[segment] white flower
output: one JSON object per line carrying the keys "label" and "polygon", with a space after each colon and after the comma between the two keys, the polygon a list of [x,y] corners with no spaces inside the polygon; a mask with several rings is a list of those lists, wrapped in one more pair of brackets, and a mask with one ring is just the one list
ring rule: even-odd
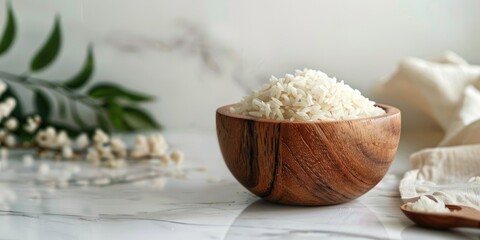
{"label": "white flower", "polygon": [[52,138],[56,136],[56,132],[55,128],[51,127],[47,127],[45,130],[45,131],[47,134],[48,135],[52,137]]}
{"label": "white flower", "polygon": [[32,133],[37,130],[41,122],[41,118],[37,115],[35,115],[35,116],[27,118],[27,122],[24,128],[28,133]]}
{"label": "white flower", "polygon": [[6,117],[8,117],[11,113],[15,107],[16,103],[16,101],[14,98],[10,97],[9,96],[4,102],[0,104],[0,119]]}
{"label": "white flower", "polygon": [[16,130],[18,126],[18,122],[16,118],[12,117],[13,118],[9,118],[5,123],[5,127],[9,130],[12,131]]}
{"label": "white flower", "polygon": [[126,157],[126,146],[124,142],[119,138],[112,138],[110,143],[111,145],[112,152],[116,154],[120,157]]}
{"label": "white flower", "polygon": [[34,158],[30,155],[24,155],[22,158],[22,162],[24,167],[32,167],[34,163]]}
{"label": "white flower", "polygon": [[4,117],[9,116],[15,107],[16,105],[16,100],[13,98],[12,97],[8,97],[2,105],[3,107],[2,112]]}
{"label": "white flower", "polygon": [[92,149],[89,149],[86,157],[88,161],[95,161],[99,160],[100,156],[98,152],[98,151],[94,150],[96,149],[90,148]]}
{"label": "white flower", "polygon": [[3,129],[0,129],[0,139],[2,140],[7,136],[7,132]]}
{"label": "white flower", "polygon": [[113,152],[112,154],[111,147],[109,146],[100,146],[96,148],[99,154],[101,159],[114,159]]}
{"label": "white flower", "polygon": [[136,159],[141,158],[148,156],[149,152],[149,148],[147,143],[147,139],[142,135],[137,135],[133,148],[131,152],[131,157]]}
{"label": "white flower", "polygon": [[2,81],[0,81],[0,95],[2,95],[7,89],[7,85]]}
{"label": "white flower", "polygon": [[14,147],[16,144],[16,139],[14,135],[10,134],[8,134],[5,138],[5,145],[9,147]]}
{"label": "white flower", "polygon": [[165,140],[162,134],[153,134],[149,136],[148,140],[149,152],[150,150],[150,155],[158,157],[158,156],[165,155],[167,148],[168,150],[168,145]]}
{"label": "white flower", "polygon": [[147,140],[145,136],[143,135],[137,135],[135,141],[135,145],[147,145]]}
{"label": "white flower", "polygon": [[111,144],[110,142],[113,151],[118,151],[125,150],[125,143],[119,138],[115,137],[111,139]]}
{"label": "white flower", "polygon": [[88,151],[86,158],[87,158],[87,161],[89,161],[95,164],[99,164],[100,162],[100,156],[97,150],[93,148],[90,148]]}
{"label": "white flower", "polygon": [[16,105],[16,101],[13,97],[9,97],[5,100],[5,104],[9,107],[13,109]]}
{"label": "white flower", "polygon": [[0,104],[0,120],[5,117],[9,116],[10,112],[10,108],[4,103]]}
{"label": "white flower", "polygon": [[83,133],[77,137],[76,142],[76,146],[81,149],[84,149],[88,147],[89,143],[89,139],[87,134]]}
{"label": "white flower", "polygon": [[54,128],[50,127],[47,128],[47,129],[39,131],[37,134],[35,139],[37,143],[40,147],[48,148],[53,147],[54,143],[55,145],[56,137],[56,132]]}
{"label": "white flower", "polygon": [[71,147],[69,146],[63,146],[62,149],[62,156],[67,159],[71,159],[73,156],[73,151]]}
{"label": "white flower", "polygon": [[107,143],[109,140],[109,136],[104,132],[100,129],[96,129],[95,134],[93,138],[93,142],[97,145],[101,145]]}
{"label": "white flower", "polygon": [[182,152],[178,150],[174,150],[171,154],[170,157],[177,167],[181,167],[182,164],[184,159],[184,155],[183,152]]}
{"label": "white flower", "polygon": [[66,132],[65,131],[60,131],[56,137],[55,142],[56,146],[60,147],[69,146],[70,146],[71,142],[71,141]]}

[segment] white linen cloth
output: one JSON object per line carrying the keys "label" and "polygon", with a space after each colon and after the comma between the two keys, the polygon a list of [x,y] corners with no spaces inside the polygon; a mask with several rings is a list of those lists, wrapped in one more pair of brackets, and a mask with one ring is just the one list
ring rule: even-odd
{"label": "white linen cloth", "polygon": [[447,52],[439,61],[428,61],[416,58],[406,58],[400,63],[396,72],[384,83],[377,90],[381,96],[396,98],[404,103],[408,107],[416,108],[427,115],[444,130],[445,136],[436,148],[425,149],[415,153],[410,156],[412,170],[405,173],[399,188],[401,196],[404,201],[414,201],[421,195],[432,195],[448,204],[458,204],[469,205],[480,209],[480,176],[480,159],[480,66],[470,65],[455,53]]}

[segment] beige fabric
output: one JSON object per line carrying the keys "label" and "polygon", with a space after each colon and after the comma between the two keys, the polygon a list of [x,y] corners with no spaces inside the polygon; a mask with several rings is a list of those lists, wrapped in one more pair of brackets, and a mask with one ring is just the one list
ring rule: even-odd
{"label": "beige fabric", "polygon": [[416,108],[425,113],[444,130],[445,136],[437,148],[425,149],[411,155],[410,160],[413,168],[405,174],[400,184],[400,191],[402,198],[406,201],[415,199],[422,195],[428,194],[439,198],[448,203],[465,204],[480,208],[480,178],[473,178],[480,175],[480,66],[469,65],[466,61],[452,52],[448,52],[436,62],[432,62],[416,58],[407,58],[401,62],[396,72],[378,90],[383,95],[400,99],[411,107]]}
{"label": "beige fabric", "polygon": [[414,200],[421,195],[432,195],[442,200],[447,203],[469,205],[479,208],[480,204],[480,180],[473,178],[480,175],[480,145],[462,145],[464,146],[444,147],[426,149],[413,154],[412,153],[411,160],[413,170],[408,171],[401,180],[400,187],[401,196],[405,201]]}

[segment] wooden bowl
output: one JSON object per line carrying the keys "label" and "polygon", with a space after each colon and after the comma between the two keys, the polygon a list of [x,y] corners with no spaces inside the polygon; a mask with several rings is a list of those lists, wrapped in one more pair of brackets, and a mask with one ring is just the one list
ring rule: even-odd
{"label": "wooden bowl", "polygon": [[400,111],[396,108],[381,104],[376,104],[387,112],[383,115],[374,117],[351,120],[331,121],[297,122],[261,119],[230,113],[229,109],[232,105],[220,107],[216,113],[216,123],[217,135],[221,151],[225,162],[231,172],[238,181],[251,192],[264,199],[271,202],[294,205],[329,205],[343,203],[359,197],[371,189],[383,178],[395,156],[400,138],[401,126]]}

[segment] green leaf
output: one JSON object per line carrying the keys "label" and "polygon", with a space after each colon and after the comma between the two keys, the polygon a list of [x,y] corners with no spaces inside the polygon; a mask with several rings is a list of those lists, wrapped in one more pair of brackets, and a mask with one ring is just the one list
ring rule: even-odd
{"label": "green leaf", "polygon": [[99,83],[88,90],[88,95],[93,98],[99,99],[103,99],[111,101],[113,99],[119,98],[123,98],[128,100],[137,102],[146,101],[150,101],[154,99],[154,97],[141,93],[132,91],[111,83]]}
{"label": "green leaf", "polygon": [[123,110],[122,106],[117,103],[112,101],[107,104],[106,109],[108,114],[109,120],[115,130],[127,130],[123,121]]}
{"label": "green leaf", "polygon": [[43,92],[40,90],[36,90],[34,91],[33,100],[33,105],[35,106],[36,110],[41,118],[42,118],[42,121],[48,121],[51,111],[51,105],[49,97]]}
{"label": "green leaf", "polygon": [[82,129],[87,127],[87,125],[82,119],[79,114],[73,114],[73,116],[72,116],[76,124],[81,128],[82,128]]}
{"label": "green leaf", "polygon": [[60,117],[64,118],[64,120],[67,116],[67,109],[65,101],[63,98],[57,98],[58,100],[58,110]]}
{"label": "green leaf", "polygon": [[111,127],[109,122],[105,115],[102,111],[98,111],[97,110],[96,115],[97,122],[100,128],[106,132],[109,133],[111,132]]}
{"label": "green leaf", "polygon": [[161,129],[161,127],[151,115],[144,110],[142,109],[129,106],[124,106],[123,111],[123,119],[125,122],[127,126],[133,130],[140,130],[157,129]]}
{"label": "green leaf", "polygon": [[81,70],[73,77],[65,82],[64,85],[68,88],[73,89],[77,89],[85,85],[91,77],[94,70],[94,62],[93,47],[89,45],[87,52],[87,56],[83,66]]}
{"label": "green leaf", "polygon": [[16,36],[16,23],[13,10],[11,5],[9,2],[8,7],[8,12],[7,21],[4,29],[3,36],[0,42],[0,55],[6,53],[13,43]]}
{"label": "green leaf", "polygon": [[85,129],[87,126],[88,125],[84,122],[79,113],[78,110],[76,103],[77,102],[75,102],[71,100],[70,103],[70,108],[72,115],[72,117],[75,122],[80,128]]}
{"label": "green leaf", "polygon": [[32,71],[38,71],[43,69],[52,63],[58,55],[60,51],[62,40],[61,36],[61,32],[60,19],[58,15],[55,19],[54,25],[52,30],[48,39],[36,54],[32,61],[31,60],[30,69]]}

